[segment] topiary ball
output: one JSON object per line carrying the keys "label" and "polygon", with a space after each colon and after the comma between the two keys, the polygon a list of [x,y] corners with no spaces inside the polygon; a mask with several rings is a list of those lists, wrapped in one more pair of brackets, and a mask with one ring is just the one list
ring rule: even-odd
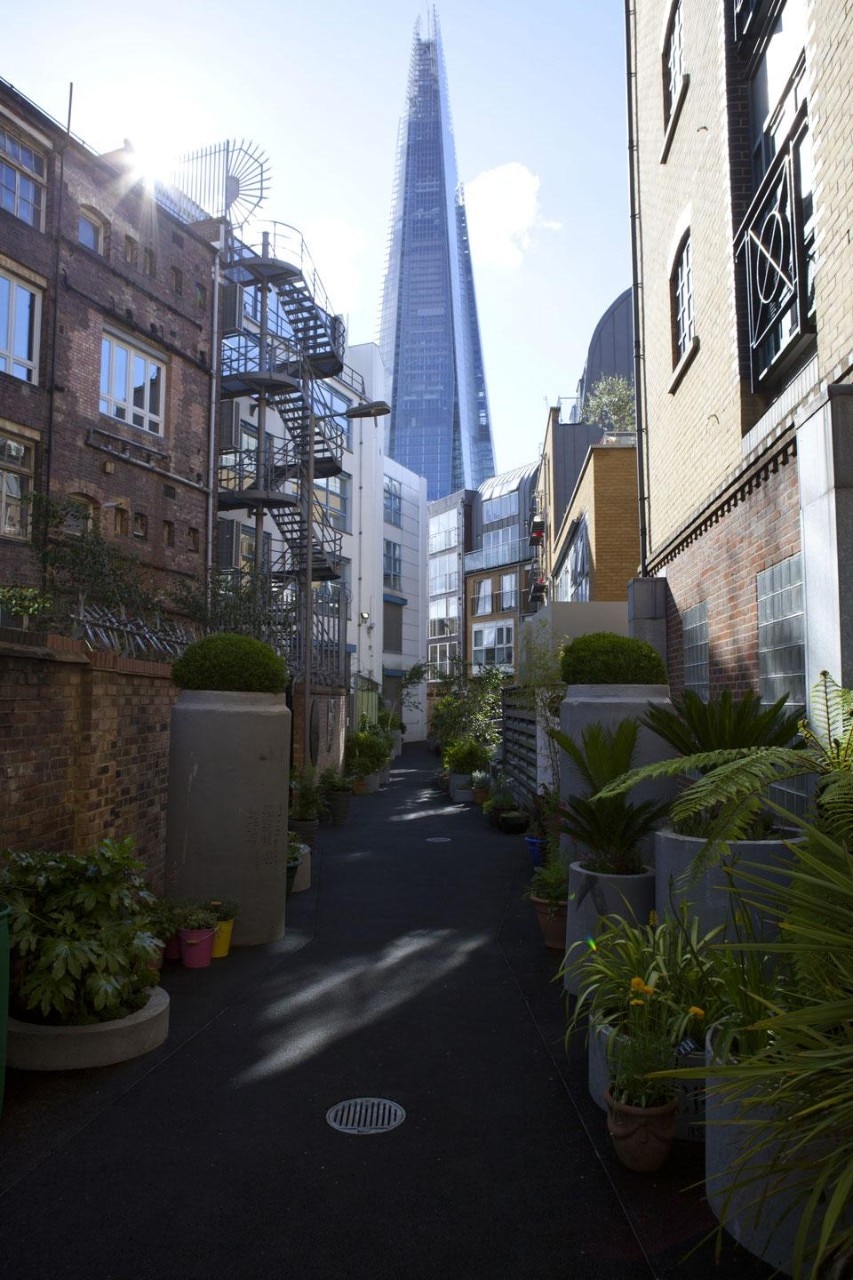
{"label": "topiary ball", "polygon": [[658,651],[648,642],[608,632],[596,632],[576,637],[564,646],[561,653],[561,675],[566,684],[668,684],[666,667]]}
{"label": "topiary ball", "polygon": [[233,633],[215,633],[191,643],[173,665],[172,673],[174,682],[182,689],[193,690],[282,693],[287,686],[288,676],[285,660],[267,644],[250,636]]}

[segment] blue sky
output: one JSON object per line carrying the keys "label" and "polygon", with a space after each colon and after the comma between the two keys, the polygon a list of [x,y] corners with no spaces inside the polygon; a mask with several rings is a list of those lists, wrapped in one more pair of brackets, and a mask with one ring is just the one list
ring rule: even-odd
{"label": "blue sky", "polygon": [[[126,138],[154,159],[234,138],[251,140],[268,158],[272,181],[264,215],[301,229],[335,309],[346,314],[350,341],[375,341],[392,191],[398,122],[403,111],[414,21],[427,7],[402,0],[257,0],[246,8],[219,0],[149,0],[142,9],[94,0],[72,8],[57,0],[40,0],[36,9],[14,6],[5,16],[0,75],[64,124],[73,81],[72,131],[98,151],[115,150]],[[548,405],[575,393],[593,328],[604,309],[630,283],[623,0],[491,0],[443,0],[439,8],[460,179],[465,186],[485,365],[499,471],[536,460],[544,434]]]}

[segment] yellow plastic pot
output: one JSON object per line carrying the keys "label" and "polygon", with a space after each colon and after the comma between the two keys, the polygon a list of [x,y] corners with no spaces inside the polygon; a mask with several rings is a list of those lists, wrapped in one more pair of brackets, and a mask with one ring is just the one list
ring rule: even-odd
{"label": "yellow plastic pot", "polygon": [[230,950],[234,919],[218,922],[214,935],[212,953],[212,958],[223,958],[228,956]]}

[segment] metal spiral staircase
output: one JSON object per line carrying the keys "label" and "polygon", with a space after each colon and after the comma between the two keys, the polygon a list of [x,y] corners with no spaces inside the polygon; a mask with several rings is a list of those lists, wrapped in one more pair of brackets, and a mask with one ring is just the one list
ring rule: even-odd
{"label": "metal spiral staircase", "polygon": [[[271,516],[280,537],[273,538],[268,570],[270,580],[293,613],[286,654],[292,674],[298,679],[306,669],[305,648],[310,630],[312,650],[307,668],[315,683],[342,684],[345,678],[345,598],[340,578],[341,537],[315,495],[315,481],[341,473],[346,432],[343,414],[336,410],[323,380],[342,374],[345,334],[342,320],[333,314],[300,234],[282,223],[272,223],[252,245],[232,234],[225,254],[226,293],[222,341],[220,395],[225,419],[234,400],[248,398],[257,433],[257,445],[243,448],[239,431],[221,432],[218,474],[219,508],[223,511],[248,511],[260,530],[263,514]],[[278,418],[273,431],[267,429],[270,412]]]}

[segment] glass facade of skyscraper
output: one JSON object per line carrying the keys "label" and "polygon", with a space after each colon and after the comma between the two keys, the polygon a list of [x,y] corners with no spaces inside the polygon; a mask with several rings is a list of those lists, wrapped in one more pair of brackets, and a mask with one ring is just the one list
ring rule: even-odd
{"label": "glass facade of skyscraper", "polygon": [[407,468],[427,478],[430,501],[462,489],[475,488],[495,471],[494,457],[464,205],[457,178],[446,81],[436,18],[425,39],[416,25],[410,70],[407,109],[400,128],[398,163],[382,315],[381,351],[391,382],[391,416],[388,431],[388,453]]}

